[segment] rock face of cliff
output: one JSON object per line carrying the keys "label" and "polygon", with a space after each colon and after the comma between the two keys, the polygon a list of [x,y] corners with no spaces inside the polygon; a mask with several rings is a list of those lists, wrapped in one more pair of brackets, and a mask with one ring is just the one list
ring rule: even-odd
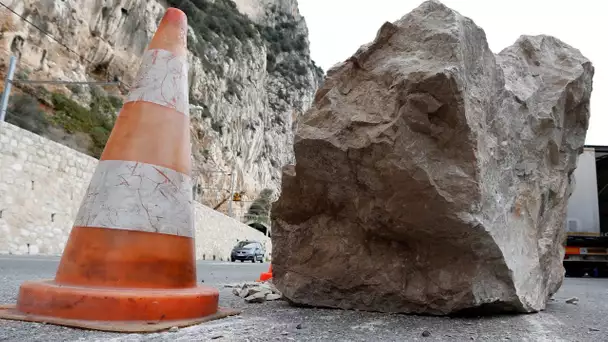
{"label": "rock face of cliff", "polygon": [[[180,0],[158,1],[128,0],[10,0],[3,3],[38,27],[28,24],[4,8],[0,13],[0,44],[1,70],[6,71],[9,52],[19,57],[17,78],[83,81],[120,80],[120,86],[106,86],[104,92],[120,99],[133,82],[142,54],[167,6],[179,7],[188,15],[189,27],[188,36],[192,147],[194,162],[195,198],[212,207],[225,203],[233,176],[235,191],[243,194],[242,210],[264,187],[277,190],[280,183],[280,167],[293,161],[293,132],[300,114],[307,109],[324,74],[309,57],[306,25],[295,0],[236,0]],[[46,105],[45,109],[51,118],[51,127],[65,122],[57,119],[53,112],[61,101],[60,93],[86,108],[93,107],[96,91],[88,87],[62,86],[47,86],[43,89],[17,85],[16,93],[22,90],[33,94]],[[69,134],[78,134],[80,128],[64,124],[62,128]],[[101,134],[99,129],[90,134],[93,140]],[[63,45],[40,31],[46,31]]]}
{"label": "rock face of cliff", "polygon": [[302,117],[295,141],[296,165],[285,168],[282,194],[273,207],[273,274],[275,283],[287,299],[300,304],[392,312],[446,314],[473,310],[479,312],[530,312],[543,309],[549,296],[557,291],[563,279],[563,243],[567,200],[571,191],[571,178],[588,128],[593,66],[579,51],[550,36],[523,36],[496,56],[489,50],[484,32],[469,19],[435,1],[428,1],[395,23],[385,23],[372,43],[364,46],[353,56],[330,71],[310,110]]}

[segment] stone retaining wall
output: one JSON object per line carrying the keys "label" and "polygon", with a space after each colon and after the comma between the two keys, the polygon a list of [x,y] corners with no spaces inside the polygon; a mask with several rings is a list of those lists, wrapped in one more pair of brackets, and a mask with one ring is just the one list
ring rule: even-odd
{"label": "stone retaining wall", "polygon": [[[5,122],[0,122],[0,254],[26,254],[61,255],[86,188],[98,162],[96,159]],[[195,201],[196,237],[196,255],[198,259],[228,260],[232,246],[239,240],[254,239],[267,245],[267,254],[271,253],[270,240],[258,231]]]}

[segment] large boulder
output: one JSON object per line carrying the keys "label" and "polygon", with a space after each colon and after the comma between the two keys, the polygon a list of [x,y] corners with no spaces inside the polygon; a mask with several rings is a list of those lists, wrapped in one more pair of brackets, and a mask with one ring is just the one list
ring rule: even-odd
{"label": "large boulder", "polygon": [[558,290],[564,277],[562,265],[565,213],[578,153],[584,144],[589,118],[589,105],[594,68],[579,51],[550,36],[523,36],[496,56],[490,51],[484,32],[474,22],[436,1],[428,1],[395,23],[384,23],[373,42],[360,48],[351,58],[330,70],[323,86],[317,92],[313,107],[302,118],[295,142],[296,165],[284,168],[281,198],[273,205],[273,274],[276,287],[294,304],[378,311],[433,314],[497,312],[532,312],[543,309],[549,296]]}

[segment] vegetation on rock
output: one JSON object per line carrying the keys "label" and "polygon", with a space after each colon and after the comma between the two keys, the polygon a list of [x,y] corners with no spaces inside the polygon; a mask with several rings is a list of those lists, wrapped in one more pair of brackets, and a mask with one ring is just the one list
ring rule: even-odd
{"label": "vegetation on rock", "polygon": [[45,113],[40,107],[39,102],[34,98],[26,94],[17,94],[10,97],[11,102],[6,115],[6,120],[7,122],[34,133],[41,135],[47,131],[50,123]]}
{"label": "vegetation on rock", "polygon": [[[220,51],[228,57],[234,59],[236,46],[244,50],[250,49],[249,45],[245,44],[246,40],[253,40],[256,45],[264,44],[267,48],[267,71],[272,72],[276,71],[299,89],[304,86],[295,76],[306,76],[308,68],[314,70],[316,78],[322,79],[324,73],[308,56],[307,38],[299,28],[300,23],[291,15],[277,10],[275,6],[270,7],[267,14],[275,26],[255,24],[247,17],[239,12],[232,0],[168,0],[169,5],[179,8],[188,16],[189,24],[193,29],[195,37],[189,35],[188,48],[203,61],[204,66],[223,77],[222,61],[214,60],[212,50]],[[281,53],[294,53],[296,57],[278,58]]]}
{"label": "vegetation on rock", "polygon": [[271,205],[272,205],[272,199],[273,191],[270,189],[265,189],[260,192],[258,197],[253,202],[248,210],[247,217],[248,219],[263,223],[267,223],[269,221]]}
{"label": "vegetation on rock", "polygon": [[12,96],[6,121],[22,128],[47,137],[53,140],[58,140],[67,134],[77,135],[87,140],[87,154],[99,158],[108,139],[116,118],[116,114],[122,105],[122,99],[107,94],[100,88],[92,87],[91,92],[91,101],[88,108],[84,107],[61,93],[50,93],[51,100],[54,111],[53,115],[48,116],[42,109],[37,99],[25,93]]}

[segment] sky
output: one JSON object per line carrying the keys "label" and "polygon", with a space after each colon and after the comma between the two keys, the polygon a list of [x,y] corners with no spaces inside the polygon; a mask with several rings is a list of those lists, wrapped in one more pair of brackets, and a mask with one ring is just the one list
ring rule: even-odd
{"label": "sky", "polygon": [[[595,70],[591,100],[591,117],[585,143],[589,145],[608,145],[608,47],[608,19],[601,9],[603,0],[510,0],[506,1],[488,0],[442,0],[444,4],[471,19],[485,31],[491,50],[496,53],[513,44],[520,35],[533,35],[542,34],[551,35],[578,49],[593,63]],[[349,57],[362,45],[372,41],[381,25],[386,21],[394,22],[421,4],[423,0],[375,0],[371,1],[335,0],[298,0],[299,8],[307,23],[312,57],[315,62],[326,71],[335,64],[343,61]]]}

